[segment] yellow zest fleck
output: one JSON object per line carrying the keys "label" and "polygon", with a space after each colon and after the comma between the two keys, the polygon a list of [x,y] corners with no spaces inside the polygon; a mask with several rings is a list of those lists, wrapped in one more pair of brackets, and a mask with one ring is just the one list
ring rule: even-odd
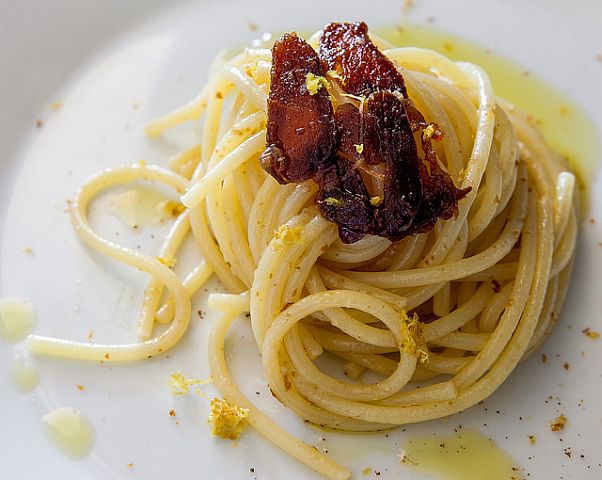
{"label": "yellow zest fleck", "polygon": [[339,205],[341,204],[340,200],[337,199],[333,197],[328,197],[323,201],[328,205]]}
{"label": "yellow zest fleck", "polygon": [[444,136],[444,133],[437,124],[431,123],[422,131],[422,138],[424,142],[432,140],[439,141],[443,140]]}
{"label": "yellow zest fleck", "polygon": [[239,407],[230,403],[226,399],[212,398],[210,405],[210,413],[208,420],[211,427],[211,431],[212,435],[219,436],[228,439],[235,440],[239,438],[242,431],[246,424],[246,419],[250,413],[248,409]]}
{"label": "yellow zest fleck", "polygon": [[327,88],[328,84],[326,78],[322,76],[316,75],[311,72],[306,74],[306,87],[310,95],[314,95],[322,88]]}
{"label": "yellow zest fleck", "polygon": [[169,268],[173,268],[174,267],[176,263],[176,259],[172,257],[166,256],[157,256],[156,259],[161,263],[165,265]]}
{"label": "yellow zest fleck", "polygon": [[301,226],[292,227],[288,225],[284,224],[277,229],[275,233],[275,244],[276,248],[281,248],[287,245],[296,244],[300,244],[302,241],[302,236],[303,230]]}
{"label": "yellow zest fleck", "polygon": [[251,64],[253,65],[246,66],[245,69],[245,73],[250,77],[255,80],[255,76],[257,72],[257,64]]}
{"label": "yellow zest fleck", "polygon": [[600,333],[597,332],[590,329],[590,328],[586,328],[581,332],[584,333],[588,338],[593,339],[597,339],[600,337]]}
{"label": "yellow zest fleck", "polygon": [[383,203],[383,197],[379,196],[375,196],[370,198],[370,202],[372,206],[377,206]]}
{"label": "yellow zest fleck", "polygon": [[186,207],[182,204],[178,202],[171,200],[165,200],[158,203],[156,207],[156,211],[158,215],[162,218],[177,217],[185,211]]}
{"label": "yellow zest fleck", "polygon": [[134,464],[130,462],[130,463],[127,464],[127,467],[130,468],[130,469],[134,467]]}
{"label": "yellow zest fleck", "polygon": [[537,437],[534,435],[528,435],[529,443],[532,445],[536,444],[537,440]]}
{"label": "yellow zest fleck", "polygon": [[168,384],[169,384],[171,388],[171,392],[173,396],[183,396],[188,394],[191,386],[195,385],[199,385],[206,384],[212,381],[211,378],[204,380],[189,378],[185,376],[180,372],[176,372],[171,374]]}
{"label": "yellow zest fleck", "polygon": [[372,469],[369,467],[365,467],[362,471],[362,475],[364,476],[368,476],[372,473]]}
{"label": "yellow zest fleck", "polygon": [[424,141],[428,141],[432,138],[435,133],[435,129],[433,125],[429,124],[422,132],[422,137]]}
{"label": "yellow zest fleck", "polygon": [[363,143],[361,144],[354,144],[355,149],[357,153],[361,155],[363,152],[364,148],[364,144]]}
{"label": "yellow zest fleck", "polygon": [[138,165],[141,167],[145,167],[146,165],[146,164],[145,160],[141,159],[140,161],[139,159]]}
{"label": "yellow zest fleck", "polygon": [[30,247],[28,246],[23,249],[24,253],[31,255],[35,254],[34,253],[34,250]]}
{"label": "yellow zest fleck", "polygon": [[83,391],[85,389],[84,385],[78,384],[77,383],[76,387],[79,391]]}
{"label": "yellow zest fleck", "polygon": [[567,421],[566,417],[562,414],[561,413],[554,421],[550,422],[550,427],[552,432],[558,432],[563,430],[567,422]]}
{"label": "yellow zest fleck", "polygon": [[422,333],[423,325],[419,320],[418,314],[414,313],[413,317],[409,318],[406,312],[402,311],[401,313],[402,317],[402,340],[401,346],[403,351],[408,354],[416,356],[421,363],[427,363],[429,359],[429,352]]}

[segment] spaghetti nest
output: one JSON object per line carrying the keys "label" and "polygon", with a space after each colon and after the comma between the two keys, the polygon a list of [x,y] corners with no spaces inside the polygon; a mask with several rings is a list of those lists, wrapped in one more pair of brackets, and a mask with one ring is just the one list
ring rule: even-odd
{"label": "spaghetti nest", "polygon": [[[410,99],[429,122],[436,122],[446,137],[435,145],[437,157],[456,185],[469,192],[459,201],[457,215],[437,222],[432,230],[395,241],[369,235],[350,245],[340,240],[336,225],[323,218],[314,201],[318,188],[313,180],[281,186],[260,167],[259,156],[265,147],[267,102],[271,63],[271,50],[253,48],[217,65],[198,99],[147,126],[150,137],[185,121],[202,119],[202,134],[199,144],[173,159],[169,168],[135,165],[104,171],[82,187],[71,207],[74,227],[88,245],[152,275],[141,317],[141,342],[124,345],[85,344],[36,336],[29,339],[32,350],[49,354],[108,361],[136,360],[159,354],[174,345],[185,332],[190,313],[190,297],[214,272],[229,293],[211,295],[209,304],[223,312],[215,323],[208,347],[209,360],[216,386],[228,400],[250,410],[247,422],[288,453],[330,478],[348,478],[350,471],[286,433],[250,403],[233,384],[224,356],[224,339],[232,319],[248,311],[269,386],[279,400],[309,422],[337,429],[369,431],[442,417],[469,408],[494,392],[522,359],[540,345],[552,327],[562,305],[570,275],[577,234],[577,217],[574,199],[575,180],[564,159],[547,146],[533,120],[494,94],[487,74],[473,64],[452,61],[432,51],[413,47],[395,48],[371,36],[380,49],[402,72]],[[137,179],[160,181],[181,192],[187,209],[178,217],[159,255],[176,258],[179,247],[190,229],[205,260],[180,280],[165,262],[130,251],[98,236],[87,223],[88,206],[96,195],[110,186]],[[336,378],[321,371],[314,361],[325,354],[339,361],[348,378]],[[170,324],[164,334],[152,338],[154,322]],[[308,40],[315,49],[320,34],[316,34]],[[163,287],[170,291],[161,307]]]}

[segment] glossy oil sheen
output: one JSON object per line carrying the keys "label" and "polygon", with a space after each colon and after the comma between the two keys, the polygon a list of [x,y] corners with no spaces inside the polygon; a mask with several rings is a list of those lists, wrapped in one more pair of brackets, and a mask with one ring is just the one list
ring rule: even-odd
{"label": "glossy oil sheen", "polygon": [[491,440],[485,437],[476,431],[460,429],[457,433],[447,437],[435,436],[418,437],[409,439],[403,446],[403,463],[408,469],[430,475],[437,480],[508,480],[521,478],[520,469],[516,467],[512,459]]}
{"label": "glossy oil sheen", "polygon": [[382,37],[397,46],[412,46],[432,49],[454,60],[472,62],[484,69],[489,76],[496,94],[506,99],[523,111],[533,116],[541,131],[552,148],[568,158],[571,165],[578,173],[582,181],[590,177],[595,170],[600,154],[600,144],[594,123],[583,109],[562,92],[517,63],[482,46],[458,36],[424,25],[415,25],[407,24],[400,27],[374,30]]}
{"label": "glossy oil sheen", "polygon": [[25,338],[32,331],[35,324],[35,312],[33,306],[26,301],[18,297],[6,297],[0,299],[0,339],[8,343],[15,343]]}
{"label": "glossy oil sheen", "polygon": [[139,226],[151,224],[161,221],[161,203],[166,201],[166,197],[154,189],[138,185],[132,185],[131,187],[114,192],[108,195],[101,207],[106,207],[106,209],[123,222],[128,227],[136,228]]}
{"label": "glossy oil sheen", "polygon": [[95,434],[92,426],[86,417],[80,412],[70,407],[60,407],[44,415],[42,419],[49,435],[61,451],[73,459],[81,459],[88,455],[94,443]]}
{"label": "glossy oil sheen", "polygon": [[18,391],[25,393],[33,391],[38,385],[40,381],[40,375],[36,369],[27,365],[23,360],[16,359],[11,366],[10,371],[10,378],[12,383]]}

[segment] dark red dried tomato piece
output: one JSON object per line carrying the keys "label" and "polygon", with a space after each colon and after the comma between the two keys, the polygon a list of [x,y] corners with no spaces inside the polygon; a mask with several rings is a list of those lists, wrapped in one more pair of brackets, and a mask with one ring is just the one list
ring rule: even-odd
{"label": "dark red dried tomato piece", "polygon": [[420,208],[424,190],[420,175],[420,160],[410,123],[402,101],[393,93],[383,91],[374,93],[366,101],[364,120],[364,145],[369,145],[369,150],[377,151],[382,162],[386,163],[386,174],[384,182],[384,198],[382,204],[375,209],[375,234],[394,240],[398,240],[412,233],[413,220]]}
{"label": "dark red dried tomato piece", "polygon": [[[320,187],[316,200],[323,216],[338,225],[340,238],[347,243],[355,242],[369,233],[395,240],[432,229],[438,218],[448,219],[458,211],[457,202],[470,191],[457,189],[449,176],[440,166],[429,137],[422,133],[430,126],[408,98],[402,77],[393,64],[370,41],[365,23],[333,23],[325,28],[321,40],[320,52],[325,68],[321,65],[316,52],[305,42],[292,33],[284,36],[274,45],[268,110],[267,147],[261,157],[262,167],[281,183],[315,180]],[[339,104],[335,116],[326,88],[308,92],[307,73],[323,76],[324,68],[335,70],[343,77],[342,88],[350,94],[362,96],[359,109],[354,103]],[[419,156],[415,135],[419,135],[424,158]],[[441,139],[444,134],[437,128],[432,138]]]}
{"label": "dark red dried tomato piece", "polygon": [[334,164],[324,171],[320,179],[320,188],[317,198],[320,211],[326,219],[337,224],[339,228],[339,236],[344,243],[354,243],[372,231],[374,223],[374,215],[369,195],[358,169],[350,161],[337,157]]}
{"label": "dark red dried tomato piece", "polygon": [[[352,104],[343,104],[337,110],[335,117],[341,133],[336,169],[330,169],[320,183],[319,203],[322,214],[338,225],[341,239],[346,242],[356,241],[366,234],[374,234],[393,240],[399,240],[409,235],[430,230],[439,218],[447,219],[457,212],[457,201],[466,195],[471,189],[457,190],[449,176],[440,167],[430,140],[422,138],[421,143],[425,156],[424,160],[419,159],[412,126],[420,132],[428,125],[420,113],[411,107],[414,122],[410,121],[405,106],[407,102],[390,92],[381,91],[371,94],[365,101],[362,113]],[[372,176],[370,184],[367,180],[371,173],[364,157],[368,153],[371,157],[370,164],[385,164],[383,177]],[[380,198],[372,196],[366,186],[380,183]],[[358,153],[357,145],[362,145],[362,153]]]}
{"label": "dark red dried tomato piece", "polygon": [[[392,93],[383,91],[371,94],[365,102],[363,114],[353,105],[345,104],[337,109],[336,119],[342,131],[339,149],[338,171],[347,173],[351,170],[356,181],[347,185],[342,190],[340,184],[333,188],[328,188],[336,183],[332,180],[321,185],[320,199],[331,197],[342,201],[332,202],[326,208],[324,203],[320,203],[320,209],[325,217],[339,225],[340,230],[355,233],[354,238],[369,233],[396,240],[412,233],[412,222],[419,209],[422,197],[422,188],[419,171],[419,160],[412,130],[401,100]],[[373,179],[375,183],[380,183],[379,195],[371,197],[360,172],[361,157],[370,151],[371,164],[384,163],[384,176]],[[361,155],[354,145],[362,145]],[[338,195],[339,189],[347,193],[343,196]]]}
{"label": "dark red dried tomato piece", "polygon": [[319,88],[312,96],[307,87],[307,75],[311,73],[317,76],[324,76],[323,67],[317,54],[309,44],[293,33],[286,34],[276,42],[272,50],[272,62],[270,92],[268,102],[267,147],[261,156],[261,166],[282,184],[290,182],[300,182],[314,177],[317,171],[321,170],[331,163],[331,159],[336,147],[336,130],[333,110],[326,88]]}
{"label": "dark red dried tomato piece", "polygon": [[337,72],[342,79],[343,88],[348,93],[360,96],[366,96],[377,90],[400,91],[407,99],[407,94],[403,77],[392,62],[385,55],[381,53],[368,36],[368,26],[363,22],[356,23],[331,23],[324,28],[320,40],[319,54],[327,69]]}
{"label": "dark red dried tomato piece", "polygon": [[[428,124],[421,113],[408,101],[406,107],[413,129],[421,133],[421,147],[425,155],[419,165],[420,169],[420,177],[423,189],[423,197],[420,209],[413,222],[416,233],[430,231],[439,217],[446,220],[459,212],[457,202],[464,197],[471,191],[471,187],[460,189],[456,188],[448,173],[443,170],[437,160],[436,153],[429,138],[425,137],[422,133]],[[436,128],[437,134],[432,138],[442,137],[442,133]]]}
{"label": "dark red dried tomato piece", "polygon": [[[381,156],[378,150],[378,142],[374,142],[366,141],[366,139],[373,138],[374,133],[374,122],[368,120],[368,116],[362,114],[358,108],[352,103],[342,103],[337,109],[335,113],[335,120],[339,133],[338,155],[354,163],[358,163],[370,165],[376,165],[382,162]],[[370,167],[364,167],[366,170]]]}

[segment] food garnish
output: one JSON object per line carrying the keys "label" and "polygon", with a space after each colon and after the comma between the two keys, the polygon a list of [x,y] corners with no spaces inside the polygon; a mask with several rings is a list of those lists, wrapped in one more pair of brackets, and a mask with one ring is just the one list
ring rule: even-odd
{"label": "food garnish", "polygon": [[562,414],[561,413],[554,421],[550,422],[550,427],[553,432],[557,432],[563,430],[567,422],[567,421],[566,417]]}
{"label": "food garnish", "polygon": [[185,377],[181,372],[175,372],[177,373],[172,373],[168,382],[171,388],[171,392],[173,396],[183,396],[188,394],[192,386],[197,385],[202,385],[210,382],[212,379],[203,380]]}
{"label": "food garnish", "polygon": [[210,424],[212,434],[227,439],[235,440],[239,438],[246,424],[246,419],[249,414],[249,410],[232,404],[225,399],[213,398],[210,404],[211,411],[208,420]]}
{"label": "food garnish", "polygon": [[[443,133],[436,124],[428,123],[408,97],[404,80],[400,71],[377,47],[369,38],[366,23],[332,23],[326,26],[320,38],[319,56],[307,42],[293,34],[286,34],[274,44],[268,109],[267,146],[261,157],[261,166],[281,184],[313,180],[320,186],[316,199],[322,216],[338,225],[340,238],[347,243],[356,242],[367,234],[378,235],[395,241],[410,235],[430,230],[439,218],[448,219],[458,212],[457,204],[471,189],[456,189],[449,175],[439,164],[431,140],[442,140]],[[420,158],[416,136],[423,154]],[[339,95],[331,96],[329,90],[337,91]]]}

